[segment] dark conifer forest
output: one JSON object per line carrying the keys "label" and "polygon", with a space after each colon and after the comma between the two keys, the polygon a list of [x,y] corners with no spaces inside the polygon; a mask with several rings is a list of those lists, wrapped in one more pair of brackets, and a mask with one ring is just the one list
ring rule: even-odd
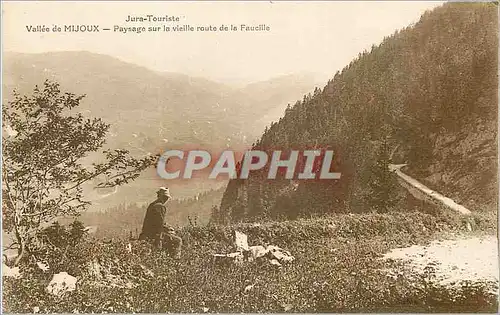
{"label": "dark conifer forest", "polygon": [[340,180],[321,181],[265,180],[266,169],[251,173],[249,180],[232,180],[228,186],[215,220],[220,223],[277,219],[291,219],[346,212],[385,212],[400,207],[402,212],[408,204],[407,200],[395,186],[386,166],[390,163],[408,163],[406,171],[436,190],[446,194],[475,211],[496,209],[497,181],[496,139],[497,127],[497,5],[493,3],[449,3],[424,14],[416,24],[395,32],[369,51],[360,52],[356,59],[339,72],[321,89],[317,88],[311,93],[287,108],[283,117],[269,126],[252,148],[262,150],[285,149],[333,148],[336,156],[334,167],[343,174]]}

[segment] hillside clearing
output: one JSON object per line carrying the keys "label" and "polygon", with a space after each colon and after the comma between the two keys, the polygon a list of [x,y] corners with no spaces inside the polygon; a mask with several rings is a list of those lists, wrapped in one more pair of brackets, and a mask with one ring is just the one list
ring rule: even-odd
{"label": "hillside clearing", "polygon": [[[108,243],[93,239],[84,240],[61,256],[64,248],[41,254],[37,258],[50,267],[50,271],[41,271],[37,265],[23,267],[21,279],[4,278],[5,301],[4,310],[12,312],[32,312],[35,308],[45,313],[73,310],[80,312],[249,312],[397,312],[408,311],[437,312],[441,311],[474,312],[493,312],[497,310],[497,297],[493,292],[498,286],[498,281],[477,280],[472,283],[461,282],[458,286],[452,287],[428,281],[440,273],[436,271],[423,274],[392,261],[382,259],[391,249],[418,244],[419,248],[432,247],[438,238],[460,235],[492,234],[495,223],[493,216],[484,214],[473,214],[475,230],[471,234],[463,225],[461,219],[454,216],[424,214],[420,212],[397,213],[387,214],[340,215],[329,218],[226,226],[186,227],[179,232],[185,242],[181,261],[173,260],[161,252],[152,251],[149,244],[134,241],[128,249],[129,240],[115,240]],[[241,264],[218,265],[211,259],[215,253],[227,253],[234,250],[232,236],[235,230],[248,234],[248,245],[274,244],[290,252],[297,259],[280,267],[258,260]],[[65,272],[78,278],[78,288],[61,299],[44,292],[52,276],[59,272]],[[87,266],[97,263],[103,273],[97,279]],[[386,270],[392,267],[399,271],[397,277],[388,277]]]}
{"label": "hillside clearing", "polygon": [[[446,240],[441,241],[439,240],[432,241],[428,246],[416,245],[409,247],[393,249],[384,255],[382,259],[389,260],[399,260],[413,270],[420,274],[424,274],[429,266],[433,266],[436,277],[436,281],[443,285],[456,285],[461,281],[499,281],[498,254],[498,241],[496,237],[492,236],[487,236],[483,237],[475,237],[466,239]],[[498,291],[493,292],[498,295]]]}

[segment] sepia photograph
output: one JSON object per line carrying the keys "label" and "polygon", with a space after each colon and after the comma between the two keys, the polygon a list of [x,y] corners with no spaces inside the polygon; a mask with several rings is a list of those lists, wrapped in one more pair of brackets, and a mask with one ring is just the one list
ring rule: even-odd
{"label": "sepia photograph", "polygon": [[2,79],[2,178],[1,187],[2,215],[2,313],[497,313],[499,301],[498,187],[498,29],[499,2],[391,1],[19,1],[2,0]]}

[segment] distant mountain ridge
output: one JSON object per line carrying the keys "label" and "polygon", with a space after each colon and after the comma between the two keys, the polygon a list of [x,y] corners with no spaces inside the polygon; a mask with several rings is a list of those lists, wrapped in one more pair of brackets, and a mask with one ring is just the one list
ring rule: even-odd
{"label": "distant mountain ridge", "polygon": [[[72,52],[50,52],[37,54],[7,53],[3,54],[3,104],[6,105],[14,88],[22,94],[31,93],[35,85],[41,86],[46,78],[60,83],[62,91],[86,95],[78,110],[91,117],[99,117],[111,125],[106,145],[115,148],[126,148],[137,154],[161,153],[168,148],[181,148],[186,145],[197,145],[218,150],[229,148],[243,150],[251,144],[271,121],[262,118],[271,111],[285,107],[288,102],[312,90],[316,84],[311,76],[288,76],[257,83],[251,87],[236,88],[209,80],[176,73],[158,72],[105,55],[82,51]],[[96,199],[92,208],[102,210],[120,203],[146,202],[153,198],[157,187],[170,184],[158,177],[155,170],[151,169],[136,181],[103,198],[94,192],[89,194]],[[221,183],[193,181],[181,187],[172,187],[176,198],[188,198],[206,190],[218,188]]]}
{"label": "distant mountain ridge", "polygon": [[113,57],[82,51],[84,52],[55,52],[36,54],[6,53],[4,57],[3,71],[4,89],[6,97],[15,88],[28,93],[36,84],[40,85],[46,79],[56,80],[63,88],[76,94],[87,94],[80,110],[88,111],[91,116],[103,118],[112,125],[113,141],[119,145],[128,144],[140,135],[144,143],[135,143],[134,145],[151,147],[151,142],[163,139],[170,144],[192,143],[219,146],[248,143],[247,139],[258,135],[253,128],[248,128],[253,120],[257,120],[276,108],[286,106],[286,103],[312,90],[316,84],[312,77],[288,75],[285,81],[281,76],[277,84],[272,80],[256,83],[260,88],[247,88],[237,89],[202,78],[196,78],[181,74],[156,72],[137,65],[121,61]]}

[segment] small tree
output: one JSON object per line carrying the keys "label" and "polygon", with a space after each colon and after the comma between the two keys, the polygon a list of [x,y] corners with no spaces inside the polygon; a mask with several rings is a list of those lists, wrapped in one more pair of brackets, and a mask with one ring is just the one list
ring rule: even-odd
{"label": "small tree", "polygon": [[[50,244],[52,247],[63,248],[68,245],[69,236],[66,228],[58,222],[56,221],[46,228],[40,231],[37,236],[38,236],[40,240],[40,244],[47,245],[45,244]],[[44,246],[43,245],[44,249],[48,246]]]}
{"label": "small tree", "polygon": [[370,188],[368,204],[377,212],[382,213],[386,212],[396,204],[397,198],[398,184],[393,174],[389,171],[390,155],[387,139],[384,137],[376,155],[376,160],[373,166],[370,170],[368,187]]}
{"label": "small tree", "polygon": [[70,224],[70,228],[68,232],[69,234],[69,239],[71,244],[75,244],[79,242],[86,234],[87,233],[85,227],[81,221],[75,220]]}
{"label": "small tree", "polygon": [[[14,233],[18,254],[14,264],[18,264],[29,249],[29,244],[46,223],[50,223],[56,218],[63,215],[74,215],[87,208],[90,203],[85,197],[82,188],[84,184],[93,184],[97,187],[112,187],[124,184],[138,177],[142,171],[156,161],[157,156],[148,156],[140,158],[132,157],[127,150],[102,150],[109,126],[100,119],[85,119],[82,114],[74,112],[84,97],[61,92],[58,83],[45,81],[43,89],[35,87],[32,96],[22,96],[15,91],[12,101],[2,107],[3,120],[2,153],[3,226],[6,231]],[[99,159],[88,156],[100,151]]]}

